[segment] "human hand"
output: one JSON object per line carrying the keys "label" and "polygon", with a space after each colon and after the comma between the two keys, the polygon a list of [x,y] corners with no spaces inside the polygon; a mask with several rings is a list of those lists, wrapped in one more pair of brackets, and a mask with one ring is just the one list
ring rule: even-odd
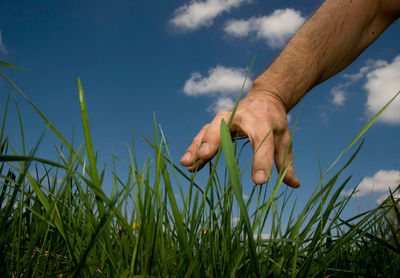
{"label": "human hand", "polygon": [[[255,184],[262,184],[267,182],[271,174],[274,160],[278,171],[282,166],[286,167],[292,159],[292,149],[290,144],[288,153],[285,160],[285,165],[283,165],[283,160],[285,155],[286,149],[290,141],[290,135],[285,107],[280,98],[271,93],[265,92],[250,91],[244,99],[239,103],[230,128],[231,134],[248,137],[253,148],[253,154],[252,178]],[[216,114],[211,123],[205,125],[193,140],[180,162],[182,166],[186,166],[189,171],[200,169],[217,153],[221,141],[220,134],[220,125],[222,118],[227,124],[232,112],[223,111]],[[299,187],[300,183],[295,174],[293,164],[291,164],[283,181],[288,185],[295,188]],[[270,131],[270,135],[266,136]]]}

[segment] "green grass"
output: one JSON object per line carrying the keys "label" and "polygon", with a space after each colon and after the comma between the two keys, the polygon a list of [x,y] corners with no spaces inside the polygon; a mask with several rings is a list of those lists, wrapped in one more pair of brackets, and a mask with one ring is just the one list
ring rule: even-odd
{"label": "green grass", "polygon": [[[19,117],[22,152],[17,153],[5,130],[9,98],[2,108],[0,143],[0,274],[7,277],[236,277],[396,277],[400,271],[399,202],[393,196],[377,207],[345,220],[342,214],[351,197],[340,195],[345,185],[351,183],[351,177],[342,177],[343,172],[359,152],[363,143],[360,139],[386,106],[356,136],[321,177],[307,203],[303,207],[295,206],[289,190],[280,190],[286,169],[282,169],[276,179],[263,186],[254,186],[248,201],[242,198],[242,177],[238,157],[244,144],[242,140],[232,139],[228,127],[230,122],[221,124],[222,146],[210,167],[209,177],[204,184],[197,184],[196,173],[189,177],[173,163],[163,131],[154,124],[153,140],[146,139],[154,150],[150,159],[141,164],[136,160],[134,139],[128,150],[130,159],[126,162],[114,155],[111,169],[97,168],[97,154],[93,148],[82,84],[78,78],[78,91],[84,134],[83,142],[77,146],[74,138],[69,142],[19,88],[0,72],[14,90],[28,101],[63,145],[54,142],[54,150],[58,158],[51,160],[37,156],[36,151],[46,130],[29,151],[25,142],[21,115],[15,101]],[[346,157],[347,161],[333,174],[337,162]],[[225,159],[226,170],[218,166],[222,152]],[[104,182],[106,173],[112,173],[112,184]],[[122,166],[128,170],[128,175],[123,177],[118,174]],[[112,188],[111,194],[105,194],[104,187]],[[265,231],[270,235],[267,239],[260,236]],[[0,66],[17,67],[1,62]],[[232,221],[238,215],[239,221]]]}

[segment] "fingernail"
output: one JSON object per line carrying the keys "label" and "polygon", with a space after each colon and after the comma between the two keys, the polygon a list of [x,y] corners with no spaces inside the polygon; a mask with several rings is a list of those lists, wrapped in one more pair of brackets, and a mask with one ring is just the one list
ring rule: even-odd
{"label": "fingernail", "polygon": [[[288,171],[285,178],[287,177],[291,177],[289,179],[290,184],[287,184],[291,187],[296,188],[300,187],[300,182],[296,175],[295,174],[293,167],[290,167]],[[284,182],[286,183],[285,180]]]}
{"label": "fingernail", "polygon": [[209,153],[209,147],[208,143],[203,143],[200,147],[199,151],[199,155],[205,155]]}
{"label": "fingernail", "polygon": [[257,170],[255,174],[255,182],[258,184],[262,184],[266,182],[266,175],[264,170]]}
{"label": "fingernail", "polygon": [[186,152],[182,158],[181,157],[181,161],[186,161],[190,160],[191,156],[190,152]]}
{"label": "fingernail", "polygon": [[295,176],[294,181],[294,186],[295,184],[294,188],[296,188],[300,187],[300,183],[299,179]]}

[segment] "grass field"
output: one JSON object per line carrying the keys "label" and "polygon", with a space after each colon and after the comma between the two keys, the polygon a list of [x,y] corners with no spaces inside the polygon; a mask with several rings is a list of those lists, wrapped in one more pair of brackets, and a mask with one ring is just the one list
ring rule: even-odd
{"label": "grass field", "polygon": [[[263,186],[254,186],[249,199],[243,199],[241,165],[237,162],[244,140],[231,139],[227,122],[221,124],[222,146],[209,168],[208,180],[202,184],[196,184],[196,174],[188,176],[173,164],[162,130],[154,123],[154,134],[151,140],[146,138],[154,151],[149,160],[142,165],[137,163],[133,138],[129,151],[129,162],[114,156],[114,161],[123,162],[129,171],[128,176],[121,177],[115,164],[106,170],[97,167],[97,153],[93,148],[83,89],[78,78],[78,90],[84,134],[83,142],[77,148],[75,142],[66,140],[50,120],[2,73],[15,93],[20,94],[29,102],[59,140],[53,147],[58,159],[49,160],[35,155],[41,139],[33,143],[32,149],[25,150],[24,133],[20,124],[22,152],[18,153],[8,139],[6,125],[9,100],[2,102],[0,142],[0,272],[2,277],[242,277],[397,277],[400,272],[400,207],[393,191],[387,200],[375,208],[349,218],[343,218],[342,213],[351,198],[340,193],[351,178],[338,179],[361,149],[363,142],[361,138],[385,108],[370,120],[321,178],[305,206],[289,205],[291,198],[289,191],[279,192],[286,169],[282,169],[277,178]],[[112,184],[105,184],[104,177],[108,171],[113,175]],[[341,168],[334,167],[345,156],[347,160]],[[226,166],[222,171],[217,166],[223,159]],[[112,188],[111,194],[105,194],[104,187]],[[1,66],[14,67],[2,62]],[[255,210],[248,210],[251,204]]]}

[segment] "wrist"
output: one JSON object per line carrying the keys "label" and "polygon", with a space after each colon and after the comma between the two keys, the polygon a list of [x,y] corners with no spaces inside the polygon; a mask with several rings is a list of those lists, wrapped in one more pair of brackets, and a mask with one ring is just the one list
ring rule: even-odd
{"label": "wrist", "polygon": [[276,102],[280,103],[280,104],[286,112],[286,113],[295,105],[292,105],[285,95],[275,88],[274,88],[270,86],[266,86],[265,82],[261,81],[257,79],[253,82],[251,90],[248,93],[249,96],[265,97],[274,99]]}

